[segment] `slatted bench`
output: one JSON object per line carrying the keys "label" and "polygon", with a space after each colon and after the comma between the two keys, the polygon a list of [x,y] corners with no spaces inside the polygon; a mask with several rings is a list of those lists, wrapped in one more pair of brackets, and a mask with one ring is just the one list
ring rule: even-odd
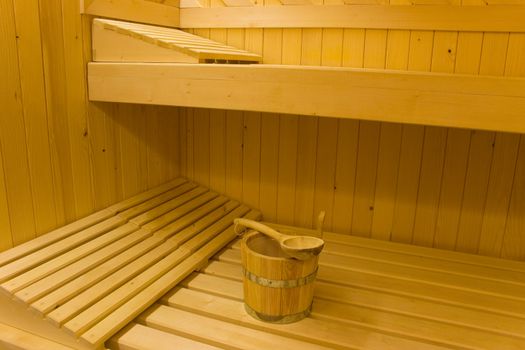
{"label": "slatted bench", "polygon": [[260,214],[241,204],[184,179],[178,179],[110,207],[6,252],[0,255],[0,322],[47,338],[68,346],[81,349],[100,349],[108,339],[193,271],[198,268],[236,236],[232,226],[233,219],[240,216],[258,218]]}
{"label": "slatted bench", "polygon": [[[326,247],[320,258],[320,264],[312,314],[306,319],[290,325],[274,325],[252,319],[244,310],[239,246],[237,242],[223,250],[199,273],[194,273],[136,320],[138,326],[197,341],[202,346],[207,345],[230,349],[266,349],[270,348],[307,349],[525,349],[525,263],[392,243],[325,232]],[[114,347],[130,338],[129,333],[123,332],[109,343]],[[157,344],[153,347],[131,341],[128,345],[132,349],[168,348]],[[272,225],[284,232],[293,229],[285,226]],[[302,230],[304,234],[316,234],[312,231]]]}
{"label": "slatted bench", "polygon": [[[326,247],[321,255],[312,314],[301,322],[285,325],[263,323],[252,318],[244,311],[239,243],[230,224],[235,215],[259,216],[257,212],[184,180],[176,181],[109,208],[86,219],[56,231],[44,244],[60,252],[53,259],[50,248],[42,248],[45,236],[1,255],[2,263],[2,289],[11,286],[16,300],[26,300],[33,315],[46,318],[55,330],[60,324],[64,333],[78,335],[82,345],[102,344],[111,349],[266,349],[270,348],[307,349],[525,349],[525,263],[373,240],[332,233],[324,233]],[[37,337],[7,331],[0,325],[0,343],[35,344]],[[125,248],[122,239],[136,240],[123,227],[132,223],[141,237],[134,246],[140,253]],[[66,249],[61,246],[66,239],[83,241],[84,250]],[[96,254],[105,255],[104,246],[110,255],[86,273],[91,257]],[[183,255],[192,261],[182,273],[177,262]],[[45,255],[47,260],[40,264],[24,257]],[[286,233],[298,228],[269,224]],[[114,246],[101,239],[109,233],[113,234]],[[25,272],[13,273],[14,261],[24,262],[18,265]],[[39,271],[40,276],[30,283],[30,271]],[[216,237],[206,245],[203,238],[206,233]],[[123,274],[138,276],[124,283]],[[298,229],[303,234],[315,234],[314,230]],[[89,306],[79,303],[84,297],[89,299]],[[113,273],[112,278],[103,277],[118,269],[123,273]],[[49,340],[64,341],[47,333]],[[99,342],[88,342],[95,333]],[[76,265],[66,274],[59,272]],[[88,254],[87,243],[94,245]],[[68,262],[68,256],[78,263]]]}

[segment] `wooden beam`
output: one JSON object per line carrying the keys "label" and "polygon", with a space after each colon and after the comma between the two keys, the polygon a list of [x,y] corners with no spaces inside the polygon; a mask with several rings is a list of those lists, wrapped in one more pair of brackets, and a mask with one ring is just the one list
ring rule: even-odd
{"label": "wooden beam", "polygon": [[127,20],[137,22],[173,27],[179,27],[179,9],[173,6],[144,0],[92,0],[88,1],[84,0],[81,4],[81,11],[86,14],[111,18]]}
{"label": "wooden beam", "polygon": [[439,30],[466,31],[517,32],[525,32],[525,6],[510,5],[476,6],[428,5],[413,6],[395,5],[386,6],[382,5],[342,5],[324,6],[307,5],[303,6],[264,6],[247,8],[239,7],[192,8],[181,9],[180,16],[180,27],[185,28],[255,28],[259,27],[270,28],[365,28],[388,29]]}
{"label": "wooden beam", "polygon": [[297,114],[454,127],[514,132],[525,132],[525,79],[410,72],[384,71],[363,69],[259,65],[202,65],[178,64],[90,63],[89,68],[89,94],[92,101],[100,101],[151,104]]}

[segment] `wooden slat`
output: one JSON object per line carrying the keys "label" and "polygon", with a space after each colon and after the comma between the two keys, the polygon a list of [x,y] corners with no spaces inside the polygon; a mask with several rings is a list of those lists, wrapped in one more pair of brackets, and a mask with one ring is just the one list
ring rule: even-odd
{"label": "wooden slat", "polygon": [[131,219],[130,222],[134,223],[140,226],[145,225],[150,222],[178,207],[192,200],[208,191],[205,187],[197,187],[174,198],[166,202],[161,204],[146,212],[138,216]]}
{"label": "wooden slat", "polygon": [[259,331],[246,328],[230,323],[209,318],[184,311],[164,306],[158,306],[145,315],[144,321],[147,325],[181,334],[192,339],[223,347],[230,349],[268,349],[277,344],[281,347],[291,349],[327,349],[329,348],[317,345]]}
{"label": "wooden slat", "polygon": [[[199,211],[195,214],[199,220],[186,228],[187,221],[181,219],[182,222],[175,221],[172,225],[167,226],[151,239],[155,241],[148,244],[157,245],[161,235],[169,236],[167,231],[169,230],[174,236],[166,241],[163,245],[148,252],[147,247],[148,243],[145,243],[146,247],[138,246],[129,251],[129,255],[118,257],[117,264],[124,267],[115,275],[107,277],[92,285],[88,285],[88,288],[70,300],[49,313],[47,317],[50,321],[59,325],[69,320],[87,307],[117,288],[126,281],[135,276],[172,252],[185,242],[236,208],[238,203],[232,201],[201,218],[202,211]],[[126,265],[123,261],[125,261],[136,254],[141,256]],[[189,220],[195,220],[194,215]],[[35,308],[39,309],[38,302]],[[113,268],[110,265],[105,268]]]}
{"label": "wooden slat", "polygon": [[152,62],[191,62],[195,63],[204,62],[208,59],[243,61],[256,63],[261,61],[261,57],[255,54],[178,30],[118,21],[102,19],[95,19],[93,23],[93,49],[95,54],[94,61]]}
{"label": "wooden slat", "polygon": [[39,237],[0,254],[0,266],[6,264],[45,247],[77,232],[87,228],[107,219],[113,215],[143,202],[185,182],[185,179],[176,179],[153,189],[130,198],[74,222],[59,228],[45,235]]}
{"label": "wooden slat", "polygon": [[167,182],[159,186],[157,186],[147,191],[134,196],[111,206],[107,208],[117,214],[132,207],[136,206],[152,198],[160,195],[165,192],[167,192],[172,189],[178,187],[188,181],[183,178],[178,178]]}
{"label": "wooden slat", "polygon": [[[211,234],[211,237],[202,234],[196,237],[196,247],[204,246],[198,250],[192,247],[193,240],[188,242],[189,245],[184,256],[184,261],[177,265],[172,264],[170,269],[164,272],[160,278],[144,289],[132,299],[125,303],[109,315],[85,332],[81,337],[82,341],[98,346],[108,339],[120,329],[157,300],[196,269],[200,267],[214,254],[226,244],[236,237],[235,229],[231,226],[223,232]],[[261,215],[258,212],[252,211],[246,215],[247,218],[256,219]],[[233,212],[235,216],[244,216],[248,210],[245,206],[241,212],[235,211]]]}
{"label": "wooden slat", "polygon": [[522,20],[525,9],[521,6],[507,6],[503,5],[485,6],[464,6],[436,5],[414,6],[355,5],[347,6],[300,6],[275,6],[246,8],[238,7],[195,8],[180,9],[180,27],[185,28],[225,28],[262,27],[269,28],[273,27],[302,28],[361,28],[435,30],[510,32],[516,31],[521,32],[525,31],[525,25]]}
{"label": "wooden slat", "polygon": [[[31,284],[33,288],[37,287],[43,283],[42,287],[46,286],[47,282],[53,281],[53,278],[48,276],[56,271],[61,270],[60,273],[65,273],[64,277],[69,278],[69,273],[75,273],[75,270],[71,271],[70,268],[71,264],[76,267],[77,260],[87,262],[83,258],[91,254],[96,256],[101,253],[108,253],[106,245],[110,245],[138,229],[137,225],[131,223],[127,223],[97,238],[92,240],[81,246],[44,263],[19,276],[10,280],[2,285],[5,290],[14,293]],[[42,279],[45,281],[34,283]]]}
{"label": "wooden slat", "polygon": [[[517,286],[525,285],[525,272],[510,271],[498,268],[497,266],[484,266],[472,265],[453,261],[439,260],[421,255],[419,256],[410,255],[392,251],[378,250],[370,248],[337,244],[327,241],[323,250],[323,252],[333,255],[363,259],[387,263],[400,266],[405,266],[423,270],[443,272],[453,275],[471,277],[492,281],[496,281],[513,284]],[[240,249],[240,243],[238,242],[231,246],[236,250]]]}
{"label": "wooden slat", "polygon": [[201,350],[218,350],[219,348],[192,340],[184,337],[162,331],[149,327],[134,323],[130,323],[129,325],[108,341],[107,345],[111,348],[122,350],[172,350],[175,348]]}
{"label": "wooden slat", "polygon": [[115,18],[166,26],[171,27],[175,27],[179,26],[179,9],[175,7],[143,0],[91,0],[84,2],[85,6],[80,10],[85,14]]}
{"label": "wooden slat", "polygon": [[[136,244],[146,239],[150,236],[150,232],[143,230],[137,230],[114,242],[105,246],[92,254],[75,262],[60,270],[19,291],[14,296],[26,303],[30,303],[54,290],[58,287],[70,281],[79,276],[83,275],[99,265],[106,260],[130,248]],[[136,230],[136,225],[131,225],[131,230]]]}
{"label": "wooden slat", "polygon": [[354,70],[343,68],[325,68],[258,65],[243,66],[221,65],[147,64],[132,64],[92,63],[89,70],[90,100],[220,108],[269,112],[303,114],[445,126],[519,132],[525,131],[522,120],[525,107],[525,80],[518,78],[502,78],[426,73],[382,72],[370,70]]}
{"label": "wooden slat", "polygon": [[102,234],[111,230],[119,226],[126,221],[115,216],[104,221],[89,227],[83,230],[53,244],[48,246],[44,249],[36,251],[0,268],[0,281],[4,281],[46,261],[67,251],[71,252],[71,249],[76,247],[83,243],[95,238]]}
{"label": "wooden slat", "polygon": [[191,182],[189,183],[185,183],[161,194],[136,205],[126,210],[121,211],[116,215],[119,217],[128,220],[138,216],[146,211],[151,210],[162,204],[163,204],[196,188],[197,184]]}
{"label": "wooden slat", "polygon": [[4,324],[0,324],[0,346],[4,349],[22,350],[29,349],[44,349],[67,350],[72,350],[73,348],[69,347],[32,334]]}
{"label": "wooden slat", "polygon": [[[522,338],[524,326],[520,320],[515,318],[466,308],[459,306],[448,305],[422,299],[396,295],[384,292],[344,286],[318,280],[316,284],[316,299],[328,300],[339,303],[350,304],[373,309],[396,313],[408,316],[442,322],[499,334]],[[185,280],[181,285],[190,289],[239,301],[243,301],[243,287],[241,282],[202,273],[196,273]]]}
{"label": "wooden slat", "polygon": [[403,316],[387,312],[379,312],[366,308],[361,308],[320,300],[316,300],[313,306],[313,317],[318,317],[321,319],[344,321],[351,325],[364,323],[370,327],[388,332],[393,332],[402,336],[415,337],[424,341],[433,342],[446,347],[487,348],[495,348],[502,347],[508,349],[522,349],[525,344],[525,340],[511,337],[493,334],[489,334],[484,331],[472,330],[466,327],[453,326],[446,323],[428,321],[407,316]]}
{"label": "wooden slat", "polygon": [[[94,239],[52,260],[46,262],[35,268],[28,273],[13,279],[3,284],[2,287],[11,292],[15,292],[40,278],[42,278],[74,261],[83,257],[97,249],[137,229],[139,225],[143,224],[156,218],[171,210],[180,206],[187,202],[186,207],[174,214],[170,215],[166,214],[161,221],[165,223],[165,218],[172,218],[179,213],[184,213],[184,210],[190,210],[196,206],[203,204],[202,200],[192,202],[191,200],[195,197],[206,191],[204,188],[198,188],[188,192],[194,185],[190,184],[188,186],[183,185],[176,188],[137,206],[106,221],[119,225],[125,222],[125,218],[129,218],[130,213],[134,215],[138,214],[156,205],[153,209],[133,219],[136,223],[131,222],[97,238]],[[48,249],[37,252],[33,255],[26,257],[27,263],[33,263],[30,258],[34,259],[39,256],[48,257],[59,254],[66,247],[73,247],[65,243],[69,240],[74,244],[81,239],[85,239],[86,232],[84,231],[77,234],[48,247]],[[22,259],[4,267],[6,271],[6,277],[20,272],[25,265],[21,263]],[[155,226],[151,225],[145,230],[149,232],[153,232]],[[162,223],[157,223],[157,227],[162,227]],[[66,273],[67,278],[73,277]],[[166,202],[168,198],[176,197]],[[205,197],[206,202],[211,197]],[[95,230],[94,233],[99,232]],[[19,270],[12,270],[15,268]]]}
{"label": "wooden slat", "polygon": [[[211,192],[207,192],[180,206],[168,212],[149,223],[144,225],[143,227],[146,231],[150,232],[154,232],[158,230],[183,216],[185,214],[193,210],[194,210],[219,196],[217,193]],[[223,196],[224,203],[226,200]]]}
{"label": "wooden slat", "polygon": [[49,134],[47,123],[45,88],[43,72],[43,61],[40,56],[41,48],[41,36],[39,23],[39,7],[37,3],[13,3],[14,7],[17,36],[25,39],[17,42],[21,89],[24,114],[24,126],[26,130],[26,136],[27,150],[34,210],[36,234],[40,235],[58,226],[54,193],[50,153]]}
{"label": "wooden slat", "polygon": [[[426,282],[414,279],[400,279],[384,274],[380,275],[372,274],[362,271],[351,271],[334,267],[327,267],[320,265],[318,275],[318,280],[348,286],[378,291],[390,294],[400,295],[404,297],[415,298],[451,305],[519,318],[525,318],[525,309],[522,301],[499,297],[495,298],[494,296],[461,289],[452,288],[435,284],[430,285]],[[242,273],[238,258],[230,263],[212,262],[203,272],[234,279],[242,280]]]}
{"label": "wooden slat", "polygon": [[70,235],[87,228],[113,216],[115,214],[110,210],[104,209],[84,218],[67,225],[59,228],[47,234],[34,239],[4,252],[0,254],[0,265],[4,265],[14,261],[52,244]]}
{"label": "wooden slat", "polygon": [[[475,255],[424,247],[415,246],[377,240],[364,239],[359,237],[334,233],[325,232],[323,237],[327,242],[340,243],[347,245],[363,247],[381,251],[386,251],[436,259],[438,261],[449,261],[461,263],[468,265],[480,266],[518,272],[525,272],[525,266],[523,262],[501,259],[479,255]],[[270,223],[264,223],[270,225],[284,233],[300,232],[306,235],[317,235],[316,231],[302,228],[298,231],[295,227]]]}
{"label": "wooden slat", "polygon": [[[407,349],[411,348],[430,349],[435,349],[440,347],[427,344],[414,342],[409,340],[386,335],[376,332],[334,322],[312,318],[307,318],[299,322],[286,325],[259,322],[252,318],[246,316],[243,303],[238,300],[231,300],[182,288],[170,293],[164,299],[167,304],[176,308],[224,321],[241,325],[245,327],[259,330],[295,339],[336,349],[360,348],[364,347],[372,349]],[[220,284],[215,287],[222,291]]]}
{"label": "wooden slat", "polygon": [[[386,262],[375,261],[366,259],[366,257],[357,257],[357,258],[341,256],[326,253],[320,256],[319,262],[325,269],[334,268],[345,270],[363,272],[379,276],[391,277],[406,280],[415,280],[423,282],[429,285],[441,286],[489,295],[499,298],[504,298],[518,301],[525,299],[525,285],[479,278],[476,276],[457,276],[446,272],[425,270],[414,267],[407,267]],[[240,252],[232,250],[227,250],[220,254],[219,258],[229,262],[240,263]]]}
{"label": "wooden slat", "polygon": [[[238,208],[205,230],[198,236],[185,243],[170,254],[133,279],[127,280],[125,284],[112,291],[102,299],[65,324],[64,327],[76,335],[80,335],[96,324],[102,319],[126,302],[132,298],[151,283],[168,271],[176,266],[183,261],[193,252],[200,247],[199,243],[203,236],[212,237],[228,226],[234,218],[243,212],[243,208]],[[97,342],[100,338],[96,338],[91,342]]]}

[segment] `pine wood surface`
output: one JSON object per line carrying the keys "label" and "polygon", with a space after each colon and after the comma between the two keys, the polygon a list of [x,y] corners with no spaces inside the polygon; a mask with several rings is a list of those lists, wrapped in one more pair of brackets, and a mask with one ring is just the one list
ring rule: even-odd
{"label": "pine wood surface", "polygon": [[180,19],[178,1],[174,0],[170,0],[176,3],[165,3],[165,1],[147,0],[119,0],[115,1],[101,0],[83,0],[79,3],[81,4],[80,11],[85,14],[115,18],[145,23],[149,23],[171,27],[177,27]]}
{"label": "pine wood surface", "polygon": [[100,349],[108,339],[119,331],[193,271],[200,268],[213,255],[225,246],[236,236],[232,224],[234,218],[245,216],[252,219],[258,219],[260,214],[246,206],[184,179],[178,179],[113,205],[96,214],[69,225],[1,254],[0,321],[6,324],[78,349]]}
{"label": "pine wood surface", "polygon": [[177,62],[200,63],[220,61],[239,61],[257,63],[262,58],[258,55],[191,34],[180,30],[121,21],[102,19],[93,19],[93,60],[102,62],[107,61],[138,62]]}
{"label": "pine wood surface", "polygon": [[[260,122],[245,128],[244,111],[206,110],[198,112],[199,118],[208,118],[210,122],[201,124],[195,129],[195,109],[183,109],[181,123],[187,126],[181,137],[181,171],[189,177],[198,174],[201,179],[214,178],[212,189],[218,183],[225,183],[225,191],[235,199],[256,198],[265,216],[280,223],[308,226],[314,222],[319,210],[327,209],[326,229],[337,232],[493,256],[524,257],[525,252],[517,242],[516,229],[522,220],[522,215],[510,209],[510,197],[520,198],[514,186],[523,179],[516,177],[520,134],[474,130],[457,133],[453,129],[381,122],[375,126],[366,121],[336,119],[328,121],[322,118],[279,114],[278,126],[273,126],[273,135],[269,138],[266,127],[276,113],[262,113]],[[323,29],[320,38],[315,29],[269,28],[258,34],[259,48],[262,40],[263,63],[299,65],[303,63],[360,68],[368,67],[427,72],[442,72],[491,76],[523,77],[523,35],[518,33],[470,33],[467,41],[464,33],[419,30]],[[246,48],[248,38],[255,29],[218,29],[188,30],[206,37],[214,37],[240,48]],[[213,153],[194,152],[199,145],[193,131],[213,142],[216,133],[212,130],[225,130],[226,147],[210,143]],[[261,151],[258,157],[244,151],[243,144],[257,142]],[[207,159],[213,159],[214,168],[225,168],[224,172],[210,172]],[[261,170],[243,173],[242,169],[257,169]],[[225,115],[224,122],[214,116]],[[301,200],[314,198],[311,204]],[[310,146],[308,152],[303,151],[306,144]],[[449,133],[453,135],[447,147]],[[262,135],[258,139],[247,135]],[[310,44],[303,36],[313,39]],[[502,248],[512,245],[512,250]],[[507,235],[514,237],[505,241]]]}
{"label": "pine wood surface", "polygon": [[339,28],[365,28],[431,30],[470,31],[521,32],[525,31],[525,26],[521,20],[524,14],[523,6],[504,5],[496,4],[489,6],[459,6],[432,0],[423,6],[410,2],[413,6],[399,6],[390,1],[391,5],[372,3],[356,3],[349,5],[343,5],[339,1],[329,6],[322,6],[298,4],[298,6],[206,7],[185,8],[180,10],[180,28]]}
{"label": "pine wood surface", "polygon": [[[217,254],[209,264],[191,275],[135,320],[128,330],[124,330],[108,344],[121,347],[124,343],[132,349],[149,349],[153,344],[144,344],[143,337],[159,332],[158,346],[165,346],[164,340],[176,344],[182,339],[198,342],[195,346],[212,346],[225,349],[263,349],[276,346],[302,347],[310,349],[492,349],[496,348],[519,349],[524,346],[525,314],[522,289],[525,285],[525,264],[518,262],[400,244],[326,232],[324,236],[327,246],[320,256],[320,268],[315,287],[314,304],[311,316],[296,323],[280,325],[258,321],[247,315],[243,305],[240,241],[236,241]],[[286,233],[314,234],[315,231],[268,223]],[[363,265],[349,264],[344,260],[350,257],[367,261]],[[489,281],[497,283],[497,296],[487,289]],[[385,262],[381,272],[374,271],[373,264],[379,261]],[[396,272],[400,266],[406,267],[406,275],[401,276]],[[444,278],[430,271],[439,272]]]}

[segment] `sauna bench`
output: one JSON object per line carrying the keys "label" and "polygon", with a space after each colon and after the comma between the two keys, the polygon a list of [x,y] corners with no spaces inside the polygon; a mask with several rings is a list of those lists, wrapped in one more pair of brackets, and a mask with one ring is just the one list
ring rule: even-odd
{"label": "sauna bench", "polygon": [[[326,232],[324,236],[326,243],[325,249],[321,254],[312,313],[308,318],[293,324],[281,325],[260,322],[246,314],[243,304],[242,276],[239,238],[227,244],[196,272],[191,274],[132,321],[104,345],[111,349],[271,349],[444,349],[525,349],[525,264],[520,262],[420,247]],[[285,233],[289,233],[296,228],[267,223]],[[314,230],[298,229],[303,234],[315,234]],[[0,326],[0,339],[3,330]]]}
{"label": "sauna bench", "polygon": [[90,100],[97,101],[209,108],[345,118],[511,132],[525,132],[525,79],[521,78],[397,71],[327,67],[267,65],[152,63],[123,63],[93,62],[88,64],[88,87]]}
{"label": "sauna bench", "polygon": [[259,220],[260,213],[242,204],[185,179],[180,178],[121,202],[0,254],[0,323],[34,334],[73,348],[91,350],[104,348],[104,343],[191,273],[206,264],[208,260],[236,237],[232,221],[239,216]]}

